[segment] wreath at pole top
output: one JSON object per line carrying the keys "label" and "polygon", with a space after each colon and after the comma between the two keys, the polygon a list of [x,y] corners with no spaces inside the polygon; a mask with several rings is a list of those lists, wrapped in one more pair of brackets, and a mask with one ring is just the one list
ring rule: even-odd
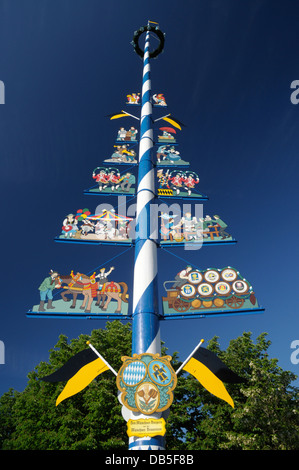
{"label": "wreath at pole top", "polygon": [[165,38],[165,34],[156,26],[148,25],[149,26],[144,26],[135,31],[133,38],[132,44],[133,44],[135,52],[141,57],[143,58],[144,54],[144,51],[140,48],[139,43],[139,39],[142,34],[147,31],[155,33],[160,41],[158,46],[154,51],[150,52],[149,56],[150,58],[154,58],[158,56],[162,51],[164,47]]}

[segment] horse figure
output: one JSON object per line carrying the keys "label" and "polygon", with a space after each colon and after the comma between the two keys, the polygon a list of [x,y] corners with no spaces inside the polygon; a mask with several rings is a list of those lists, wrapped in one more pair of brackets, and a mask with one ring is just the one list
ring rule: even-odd
{"label": "horse figure", "polygon": [[[128,303],[128,297],[127,290],[128,292],[128,287],[126,283],[122,282],[117,283],[112,281],[113,282],[107,282],[103,284],[98,292],[98,301],[97,303],[103,311],[106,311],[110,302],[112,299],[117,301],[117,308],[115,313],[121,313],[121,308],[122,302]],[[100,298],[104,299],[103,298],[104,294],[107,298],[105,302],[102,299],[102,303],[100,306]]]}
{"label": "horse figure", "polygon": [[91,305],[94,297],[96,297],[97,282],[95,280],[95,273],[91,276],[86,275],[78,272],[74,275],[72,270],[70,275],[59,275],[61,284],[67,284],[67,286],[62,286],[65,290],[61,292],[61,297],[66,302],[72,300],[65,296],[70,293],[73,294],[73,302],[70,308],[75,308],[78,294],[83,294],[83,302],[79,309],[85,309],[86,314],[91,312]]}

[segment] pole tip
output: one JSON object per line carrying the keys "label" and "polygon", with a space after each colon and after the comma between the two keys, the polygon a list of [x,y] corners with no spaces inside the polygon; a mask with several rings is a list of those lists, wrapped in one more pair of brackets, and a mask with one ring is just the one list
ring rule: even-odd
{"label": "pole tip", "polygon": [[86,344],[89,345],[90,343],[90,341],[87,341]]}

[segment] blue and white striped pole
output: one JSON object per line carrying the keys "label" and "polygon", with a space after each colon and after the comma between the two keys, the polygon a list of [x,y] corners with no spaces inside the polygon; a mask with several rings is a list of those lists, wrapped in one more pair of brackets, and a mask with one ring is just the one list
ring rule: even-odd
{"label": "blue and white striped pole", "polygon": [[[153,353],[161,353],[160,331],[158,307],[157,276],[157,244],[155,226],[151,234],[150,207],[155,201],[155,167],[152,154],[153,142],[150,64],[150,34],[148,30],[146,36],[143,60],[143,79],[141,108],[138,181],[137,196],[135,255],[133,301],[132,354]],[[164,450],[164,438],[160,436],[149,438],[130,438],[129,445],[129,450]],[[134,419],[147,416],[134,414]]]}

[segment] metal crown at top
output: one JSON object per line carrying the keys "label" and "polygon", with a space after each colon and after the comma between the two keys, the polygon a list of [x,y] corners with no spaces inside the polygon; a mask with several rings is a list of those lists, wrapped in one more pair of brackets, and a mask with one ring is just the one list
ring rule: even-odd
{"label": "metal crown at top", "polygon": [[144,50],[141,49],[139,45],[139,39],[142,34],[147,31],[156,34],[159,40],[159,44],[158,46],[154,51],[150,52],[149,56],[150,58],[154,58],[156,57],[163,51],[165,39],[165,35],[159,28],[158,24],[149,21],[147,26],[143,26],[138,29],[134,34],[132,44],[136,53],[141,57],[143,58],[144,54]]}

